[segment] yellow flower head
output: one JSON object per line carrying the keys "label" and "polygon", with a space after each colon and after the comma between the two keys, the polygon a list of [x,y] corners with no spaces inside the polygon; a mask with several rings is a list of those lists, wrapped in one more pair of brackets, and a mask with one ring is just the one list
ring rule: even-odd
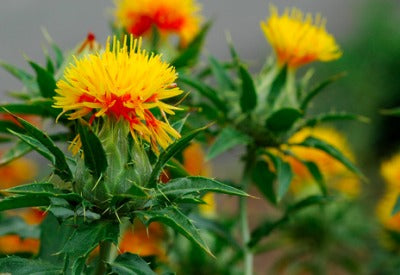
{"label": "yellow flower head", "polygon": [[271,6],[271,16],[265,22],[261,21],[261,27],[264,32],[267,39],[271,44],[276,53],[279,64],[286,64],[291,68],[295,68],[316,61],[331,61],[339,58],[342,54],[333,36],[326,31],[325,26],[325,20],[318,14],[313,21],[312,14],[307,14],[305,17],[301,11],[295,8],[290,11],[287,8],[284,13],[280,16],[276,7]]}
{"label": "yellow flower head", "polygon": [[400,191],[400,154],[397,154],[390,159],[382,163],[381,168],[381,173],[382,175],[389,187],[391,187],[395,188]]}
{"label": "yellow flower head", "polygon": [[199,5],[193,0],[165,0],[161,1],[145,0],[116,0],[115,16],[117,20],[117,24],[122,26],[130,33],[137,37],[149,34],[154,26],[164,35],[175,34],[179,35],[181,41],[181,45],[184,46],[191,41],[198,32],[200,28],[201,18],[198,14],[200,10]]}
{"label": "yellow flower head", "polygon": [[[131,133],[134,139],[142,138],[151,144],[153,150],[157,151],[157,144],[163,148],[167,147],[175,138],[179,138],[179,133],[170,126],[166,118],[166,114],[173,114],[178,108],[161,101],[183,93],[174,82],[177,78],[177,74],[174,68],[161,60],[161,56],[148,53],[141,49],[141,40],[131,40],[128,46],[126,35],[122,44],[114,37],[112,45],[109,38],[104,52],[86,55],[80,59],[75,58],[75,64],[70,64],[65,71],[64,78],[57,82],[57,86],[54,107],[63,109],[62,113],[69,112],[69,120],[77,119],[90,115],[90,123],[100,117],[106,117],[117,120],[123,120],[129,125]],[[150,110],[158,109],[165,121],[158,120]]]}
{"label": "yellow flower head", "polygon": [[[314,162],[319,168],[330,187],[352,197],[358,195],[360,187],[360,183],[356,176],[350,173],[344,165],[323,151],[316,149],[297,146],[292,146],[291,151],[302,160]],[[330,128],[317,127],[315,128],[305,128],[290,138],[289,143],[300,143],[310,136],[317,138],[329,144],[337,149],[350,160],[354,161],[354,157],[344,136],[335,130]],[[307,169],[301,162],[290,156],[288,160],[296,176],[296,180],[292,186],[293,190],[296,192],[303,188],[305,183],[312,181],[312,178]]]}
{"label": "yellow flower head", "polygon": [[389,188],[384,195],[379,201],[376,209],[376,213],[379,220],[385,228],[393,231],[400,232],[400,213],[395,214],[394,216],[391,214],[394,207],[397,199],[400,194],[399,190],[396,190],[392,188]]}

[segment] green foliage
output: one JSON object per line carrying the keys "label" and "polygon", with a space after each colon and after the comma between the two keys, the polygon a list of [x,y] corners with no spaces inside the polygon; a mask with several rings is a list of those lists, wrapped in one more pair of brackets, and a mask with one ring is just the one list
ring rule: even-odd
{"label": "green foliage", "polygon": [[118,273],[116,274],[138,275],[155,275],[156,273],[152,271],[147,263],[141,258],[137,255],[129,253],[124,253],[116,258],[114,262],[110,264],[113,272]]}
{"label": "green foliage", "polygon": [[240,103],[241,109],[243,113],[246,113],[253,110],[256,107],[257,103],[257,92],[252,78],[249,72],[243,65],[239,65],[239,72],[242,82],[242,87],[241,92]]}
{"label": "green foliage", "polygon": [[250,141],[249,137],[240,132],[235,129],[228,127],[224,129],[223,129],[219,135],[217,136],[215,141],[211,147],[210,147],[207,155],[207,159],[210,160],[214,158],[228,150],[238,145],[245,145]]}
{"label": "green foliage", "polygon": [[59,266],[54,266],[53,264],[38,260],[33,260],[19,257],[15,256],[0,258],[0,272],[5,273],[25,275],[36,274],[57,275],[61,274],[62,270]]}
{"label": "green foliage", "polygon": [[36,73],[36,78],[40,91],[41,95],[46,98],[51,98],[56,95],[55,94],[56,82],[52,74],[46,69],[31,61],[29,61],[29,63]]}

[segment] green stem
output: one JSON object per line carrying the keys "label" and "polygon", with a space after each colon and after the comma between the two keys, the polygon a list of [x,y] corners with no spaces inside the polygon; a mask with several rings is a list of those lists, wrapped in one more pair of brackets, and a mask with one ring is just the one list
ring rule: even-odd
{"label": "green stem", "polygon": [[[241,236],[243,244],[244,262],[244,275],[253,275],[253,255],[251,249],[247,245],[250,240],[250,233],[248,217],[247,202],[247,197],[240,197],[239,202],[240,218],[241,232]],[[245,158],[245,165],[242,178],[241,185],[243,191],[247,192],[251,178],[251,170],[256,158],[255,154],[256,152],[254,147],[249,146],[246,153]]]}
{"label": "green stem", "polygon": [[102,275],[106,274],[107,266],[107,264],[110,260],[112,253],[112,242],[108,241],[102,241],[104,242],[100,242],[99,246],[100,246],[99,258],[96,269],[94,274],[97,275]]}

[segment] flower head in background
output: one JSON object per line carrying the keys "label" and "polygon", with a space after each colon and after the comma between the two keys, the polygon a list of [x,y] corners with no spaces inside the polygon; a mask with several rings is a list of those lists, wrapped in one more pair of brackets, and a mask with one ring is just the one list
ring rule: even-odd
{"label": "flower head in background", "polygon": [[396,203],[397,199],[400,194],[400,154],[393,155],[393,157],[382,163],[381,168],[381,174],[385,181],[386,185],[386,189],[384,194],[380,200],[377,206],[376,210],[378,219],[385,228],[393,231],[400,232],[400,212],[392,216],[392,211]]}
{"label": "flower head in background", "polygon": [[[71,120],[90,116],[89,122],[91,123],[99,117],[105,117],[116,121],[121,120],[125,121],[129,128],[132,135],[135,140],[143,139],[150,143],[154,151],[158,151],[158,145],[165,149],[176,138],[180,137],[179,133],[169,125],[166,114],[173,115],[178,108],[162,101],[174,97],[182,93],[175,83],[177,76],[175,69],[161,60],[161,56],[148,53],[141,49],[141,40],[130,39],[130,44],[126,36],[121,44],[114,36],[112,44],[109,37],[105,50],[100,53],[86,55],[80,59],[75,59],[75,63],[66,68],[64,78],[57,82],[57,86],[54,107],[63,109],[62,114],[68,112]],[[165,119],[159,120],[150,110],[156,110]]]}
{"label": "flower head in background", "polygon": [[[37,168],[35,164],[30,160],[23,158],[19,158],[5,165],[0,167],[0,189],[5,189],[20,185],[26,183],[31,180],[36,176]],[[1,151],[0,154],[1,156]]]}
{"label": "flower head in background", "polygon": [[271,16],[265,21],[261,21],[261,27],[267,39],[272,46],[278,58],[278,62],[282,65],[287,64],[289,68],[295,68],[316,61],[331,61],[339,58],[342,54],[339,47],[336,42],[334,37],[325,30],[325,20],[318,14],[313,21],[311,13],[304,16],[302,12],[296,8],[288,9],[281,15],[279,15],[277,8],[273,6],[271,8]]}
{"label": "flower head in background", "polygon": [[176,34],[180,37],[182,47],[183,46],[187,45],[195,36],[199,31],[201,20],[199,15],[200,7],[194,0],[165,0],[161,1],[143,0],[137,0],[133,1],[129,0],[116,0],[115,16],[118,24],[126,29],[126,31],[137,37],[147,35],[151,33],[153,26],[163,35]]}
{"label": "flower head in background", "polygon": [[[318,149],[294,146],[290,149],[297,157],[305,161],[313,162],[317,165],[324,177],[329,187],[349,196],[354,197],[358,195],[360,191],[360,180],[354,175],[341,163],[326,153]],[[316,127],[314,128],[305,128],[291,137],[289,143],[302,143],[306,138],[311,136],[321,140],[336,148],[345,156],[354,162],[354,157],[346,138],[339,132],[332,128]],[[287,160],[288,160],[295,174],[294,182],[291,186],[293,191],[296,193],[307,187],[307,183],[313,182],[312,177],[307,168],[298,160],[290,156]]]}

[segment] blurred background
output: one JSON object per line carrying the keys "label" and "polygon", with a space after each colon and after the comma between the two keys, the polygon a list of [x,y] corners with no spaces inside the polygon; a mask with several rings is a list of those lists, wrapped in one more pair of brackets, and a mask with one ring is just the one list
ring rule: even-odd
{"label": "blurred background", "polygon": [[[305,0],[299,1],[277,0],[273,1],[261,0],[244,1],[240,0],[197,0],[202,4],[204,16],[215,21],[206,41],[206,54],[211,54],[221,59],[229,59],[229,52],[226,44],[225,33],[230,33],[241,57],[249,62],[251,71],[258,71],[271,50],[260,29],[259,22],[269,15],[269,3],[273,3],[281,10],[288,6],[296,6],[305,12],[320,13],[327,18],[327,30],[334,35],[345,53],[341,59],[328,65],[321,63],[316,65],[317,74],[314,83],[331,75],[345,71],[348,75],[333,85],[317,98],[313,105],[312,112],[317,113],[323,110],[342,110],[363,115],[370,119],[370,123],[346,122],[334,125],[341,131],[346,134],[354,150],[358,164],[370,180],[363,189],[362,198],[367,211],[373,211],[375,203],[384,189],[379,173],[380,163],[398,151],[400,138],[399,118],[381,115],[381,110],[400,106],[400,30],[400,0]],[[89,31],[94,32],[101,43],[110,32],[108,23],[112,18],[112,10],[113,4],[111,0],[68,0],[2,0],[0,11],[0,59],[19,67],[28,69],[24,56],[39,62],[44,62],[42,47],[46,44],[42,34],[41,27],[45,28],[57,44],[64,50],[71,49],[84,39]],[[237,169],[239,152],[231,152],[214,161],[214,176],[225,178],[237,179],[241,170]],[[20,84],[4,71],[0,69],[0,98],[6,101],[5,92],[18,89]],[[253,208],[255,220],[263,214],[259,209]],[[263,259],[258,259],[258,265],[263,266]]]}

